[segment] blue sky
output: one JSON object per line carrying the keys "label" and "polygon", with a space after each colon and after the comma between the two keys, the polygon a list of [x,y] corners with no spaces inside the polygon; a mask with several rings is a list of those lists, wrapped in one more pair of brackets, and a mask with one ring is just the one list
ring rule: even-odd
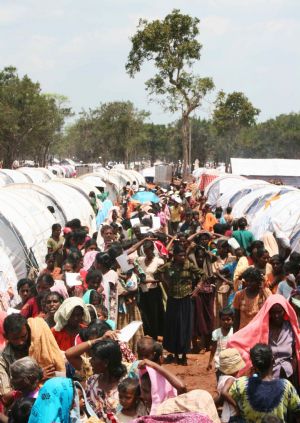
{"label": "blue sky", "polygon": [[[152,122],[165,123],[173,120],[178,116],[166,114],[158,105],[148,102],[143,83],[153,74],[153,68],[148,64],[135,79],[129,79],[124,67],[130,47],[129,37],[134,34],[139,18],[155,19],[162,18],[174,8],[200,18],[200,40],[203,45],[201,61],[195,66],[195,71],[202,76],[212,76],[216,86],[216,92],[221,89],[227,92],[243,91],[261,112],[259,120],[264,120],[279,114],[300,111],[300,0],[109,0],[0,0],[0,67],[15,65],[21,75],[26,73],[34,80],[40,81],[43,91],[62,94],[68,97],[76,113],[83,108],[95,107],[102,102],[118,100],[131,100],[137,107],[150,111]],[[208,118],[212,110],[213,94],[204,104],[197,115]]]}

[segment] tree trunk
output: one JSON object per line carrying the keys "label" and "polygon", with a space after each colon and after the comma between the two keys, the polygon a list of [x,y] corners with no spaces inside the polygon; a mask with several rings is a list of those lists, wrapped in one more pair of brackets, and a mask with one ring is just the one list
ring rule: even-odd
{"label": "tree trunk", "polygon": [[188,115],[184,114],[182,116],[182,140],[183,160],[183,168],[182,166],[183,179],[186,179],[188,175],[188,171],[189,149],[189,144],[190,128],[190,124]]}

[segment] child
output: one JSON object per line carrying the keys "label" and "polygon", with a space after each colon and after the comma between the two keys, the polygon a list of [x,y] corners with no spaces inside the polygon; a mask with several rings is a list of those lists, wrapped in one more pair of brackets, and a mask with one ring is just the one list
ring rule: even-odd
{"label": "child", "polygon": [[88,416],[86,410],[85,404],[85,400],[81,389],[77,384],[76,389],[78,396],[79,403],[80,417],[80,422],[83,423],[87,422],[88,420]]}
{"label": "child", "polygon": [[108,319],[108,312],[107,308],[103,305],[99,305],[101,306],[97,307],[98,316],[99,320],[106,322],[110,327],[112,331],[116,329],[116,325],[114,321],[110,319]]}
{"label": "child", "polygon": [[285,276],[284,280],[283,280],[278,284],[277,293],[282,295],[283,296],[287,299],[289,299],[291,293],[296,287],[296,280],[295,276],[291,272],[291,267],[289,263],[285,263],[283,267],[283,269]]}
{"label": "child", "polygon": [[208,371],[212,369],[212,362],[214,358],[215,363],[215,367],[217,379],[218,380],[220,374],[219,371],[219,355],[222,350],[226,349],[228,340],[231,335],[233,335],[233,318],[234,314],[233,309],[225,308],[219,311],[220,326],[221,327],[213,331],[212,336],[212,343],[209,361],[207,368]]}
{"label": "child", "polygon": [[239,421],[233,419],[237,414],[235,407],[233,405],[226,401],[226,394],[229,390],[234,381],[235,381],[239,371],[245,366],[245,364],[239,352],[234,348],[228,348],[220,352],[219,359],[219,369],[220,375],[217,388],[220,398],[224,400],[221,418],[221,423],[226,423],[234,421]]}
{"label": "child", "polygon": [[141,360],[147,359],[156,363],[162,364],[163,358],[162,360],[163,349],[161,344],[157,342],[152,338],[148,336],[144,336],[138,340],[137,345],[137,353],[138,359],[133,362],[130,368],[128,373],[128,377],[136,379],[139,379],[138,366]]}
{"label": "child", "polygon": [[120,410],[116,414],[119,423],[125,423],[130,422],[136,418],[147,414],[146,408],[143,403],[140,399],[140,394],[139,381],[136,379],[126,378],[118,385],[118,389],[120,406]]}

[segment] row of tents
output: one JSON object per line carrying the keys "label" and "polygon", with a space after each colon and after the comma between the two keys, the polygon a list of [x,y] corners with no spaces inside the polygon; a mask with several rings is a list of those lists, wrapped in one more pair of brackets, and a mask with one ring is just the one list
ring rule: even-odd
{"label": "row of tents", "polygon": [[242,176],[230,174],[226,174],[214,179],[205,189],[205,194],[207,198],[207,202],[215,209],[218,205],[224,209],[230,205],[232,208],[232,213],[235,218],[246,217],[250,229],[253,233],[256,239],[261,239],[266,232],[271,232],[285,243],[290,245],[293,251],[300,252],[300,192],[297,188],[287,185],[277,185],[258,179],[248,179]]}
{"label": "row of tents", "polygon": [[51,227],[55,222],[65,226],[66,222],[75,218],[79,218],[84,226],[88,227],[91,235],[97,230],[96,216],[90,203],[89,194],[92,190],[100,196],[100,191],[109,191],[109,201],[113,203],[124,185],[129,181],[131,183],[135,180],[138,185],[146,183],[144,179],[138,172],[122,170],[107,171],[103,169],[100,173],[96,168],[93,174],[84,175],[79,178],[57,178],[50,170],[39,168],[23,168],[18,170],[0,169],[0,292],[5,292],[10,284],[14,289],[17,281],[27,275],[30,268],[41,269],[45,264],[45,256],[47,252],[47,240],[51,234]]}

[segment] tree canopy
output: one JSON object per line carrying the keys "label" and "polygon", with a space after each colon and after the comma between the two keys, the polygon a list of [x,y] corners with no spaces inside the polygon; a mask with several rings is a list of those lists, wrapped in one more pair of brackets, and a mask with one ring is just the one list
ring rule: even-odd
{"label": "tree canopy", "polygon": [[211,78],[203,78],[193,73],[192,68],[195,62],[199,61],[202,46],[197,38],[199,34],[199,19],[180,13],[180,10],[175,9],[162,20],[155,20],[151,22],[141,19],[136,34],[131,38],[132,46],[126,65],[127,72],[132,78],[138,72],[145,61],[153,61],[156,71],[155,75],[146,82],[146,88],[151,98],[157,101],[167,110],[174,112],[180,111],[182,123],[181,127],[182,135],[182,145],[184,174],[187,174],[187,166],[190,161],[189,152],[190,125],[189,118],[192,112],[200,106],[203,98],[215,87]]}

